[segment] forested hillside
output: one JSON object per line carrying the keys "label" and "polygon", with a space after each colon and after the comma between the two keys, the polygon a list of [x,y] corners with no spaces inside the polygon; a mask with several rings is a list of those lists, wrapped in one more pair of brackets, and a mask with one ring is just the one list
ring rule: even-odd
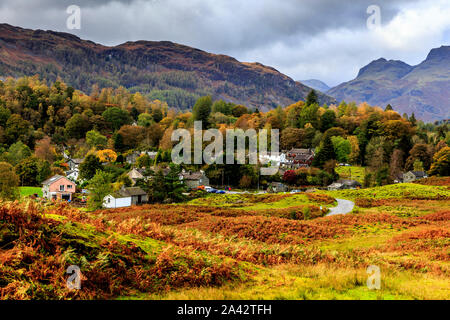
{"label": "forested hillside", "polygon": [[[172,131],[179,128],[192,129],[194,121],[203,121],[203,128],[217,128],[225,134],[225,129],[279,129],[281,133],[281,150],[295,148],[311,148],[317,150],[312,169],[300,169],[285,182],[294,184],[326,186],[337,178],[334,168],[339,161],[367,167],[365,186],[391,183],[405,170],[425,170],[437,175],[448,175],[449,150],[450,136],[447,123],[438,126],[417,121],[414,117],[405,118],[389,108],[384,110],[363,104],[320,105],[314,91],[310,92],[306,102],[300,101],[285,108],[280,107],[269,112],[251,111],[246,106],[229,103],[206,96],[197,100],[192,112],[183,113],[169,108],[167,104],[157,100],[149,100],[139,93],[131,93],[124,88],[95,90],[88,96],[61,81],[57,81],[49,86],[36,77],[0,81],[0,160],[14,167],[20,179],[20,184],[26,186],[37,186],[52,174],[64,174],[65,166],[64,152],[72,158],[86,158],[88,170],[81,172],[83,179],[90,180],[98,168],[113,173],[114,181],[127,170],[123,167],[124,158],[133,151],[159,151],[157,160],[141,159],[137,166],[147,167],[162,163],[167,165],[171,161],[170,152],[174,145],[171,139]],[[259,182],[256,167],[249,165],[203,165],[191,169],[204,168],[213,183],[220,184],[225,174],[228,184],[250,187],[273,181],[287,180],[287,177],[271,177]],[[110,163],[101,167],[100,163]]]}
{"label": "forested hillside", "polygon": [[[23,29],[0,23],[0,77],[12,76],[14,77],[39,75],[43,80],[56,81],[58,77],[67,83],[87,93],[91,92],[93,84],[101,88],[109,87],[116,88],[122,86],[133,92],[140,92],[152,100],[157,99],[167,102],[170,107],[182,110],[191,109],[199,96],[210,95],[215,98],[266,110],[274,109],[279,105],[285,106],[300,100],[304,100],[310,89],[275,70],[257,63],[242,63],[231,57],[212,54],[193,48],[169,42],[154,42],[146,41],[130,42],[114,47],[108,47],[88,41],[82,40],[71,34],[49,31]],[[320,103],[330,103],[335,100],[323,94],[319,94]]]}

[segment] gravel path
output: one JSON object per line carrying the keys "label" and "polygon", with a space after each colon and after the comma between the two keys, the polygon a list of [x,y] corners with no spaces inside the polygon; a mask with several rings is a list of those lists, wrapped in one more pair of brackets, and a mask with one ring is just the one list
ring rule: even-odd
{"label": "gravel path", "polygon": [[330,213],[326,216],[338,215],[343,214],[347,214],[353,211],[355,204],[354,202],[347,200],[340,199],[336,199],[338,203],[338,206],[333,208],[330,208]]}

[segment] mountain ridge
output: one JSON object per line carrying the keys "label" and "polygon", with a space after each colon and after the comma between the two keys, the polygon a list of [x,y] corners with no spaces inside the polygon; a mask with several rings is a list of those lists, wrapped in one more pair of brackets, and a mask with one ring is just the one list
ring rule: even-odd
{"label": "mountain ridge", "polygon": [[334,97],[339,101],[367,102],[372,105],[377,105],[381,107],[391,104],[397,112],[410,114],[414,113],[416,117],[426,121],[437,121],[450,118],[450,46],[441,46],[430,51],[425,60],[416,66],[412,66],[402,61],[382,58],[373,61],[361,68],[356,78],[330,89],[326,93]]}
{"label": "mountain ridge", "polygon": [[[5,24],[0,24],[0,77],[11,76],[15,77],[38,74],[47,81],[54,81],[59,77],[67,83],[84,91],[88,92],[95,83],[101,88],[122,86],[134,92],[139,91],[154,99],[166,100],[170,106],[185,109],[191,108],[199,96],[206,95],[265,111],[281,105],[285,106],[305,99],[311,89],[272,68],[259,63],[240,62],[236,59],[225,55],[209,53],[198,49],[168,41],[130,41],[114,46],[107,46],[82,39],[72,34],[62,32],[26,29]],[[334,103],[334,98],[318,92],[320,103]]]}

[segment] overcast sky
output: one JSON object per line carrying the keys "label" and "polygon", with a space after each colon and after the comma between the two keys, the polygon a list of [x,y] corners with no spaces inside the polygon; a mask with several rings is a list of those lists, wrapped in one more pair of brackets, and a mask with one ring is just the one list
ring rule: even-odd
{"label": "overcast sky", "polygon": [[[401,60],[414,65],[424,60],[430,49],[450,44],[450,0],[241,0],[46,0],[0,0],[0,22],[27,28],[71,32],[83,38],[107,45],[116,45],[127,41],[146,40],[167,40],[195,47],[210,52],[230,55],[241,61],[258,62],[274,67],[296,80],[315,78],[322,80],[331,86],[353,79],[361,67],[378,58]],[[66,23],[68,16],[66,10],[69,5],[78,5],[81,9],[81,30],[67,30]],[[381,10],[381,27],[372,30],[367,27],[367,20],[371,15],[366,12],[369,5],[378,5]]]}

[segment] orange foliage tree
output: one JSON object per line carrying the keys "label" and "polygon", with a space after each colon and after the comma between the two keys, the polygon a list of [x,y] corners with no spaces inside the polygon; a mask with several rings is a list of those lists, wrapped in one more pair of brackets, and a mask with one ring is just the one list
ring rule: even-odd
{"label": "orange foliage tree", "polygon": [[100,160],[100,162],[115,162],[117,158],[117,154],[113,150],[107,149],[96,152],[98,153],[97,154],[97,155]]}

